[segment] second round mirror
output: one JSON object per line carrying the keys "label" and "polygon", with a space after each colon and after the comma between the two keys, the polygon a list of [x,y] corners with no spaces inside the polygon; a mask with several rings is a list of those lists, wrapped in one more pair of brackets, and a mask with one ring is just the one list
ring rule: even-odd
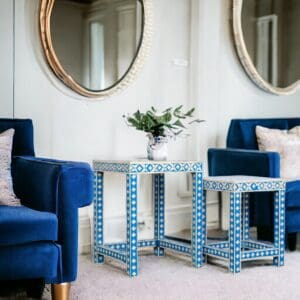
{"label": "second round mirror", "polygon": [[251,78],[260,86],[264,89],[277,94],[287,94],[294,91],[300,83],[300,1],[298,0],[234,0],[234,24],[236,45],[242,62]]}

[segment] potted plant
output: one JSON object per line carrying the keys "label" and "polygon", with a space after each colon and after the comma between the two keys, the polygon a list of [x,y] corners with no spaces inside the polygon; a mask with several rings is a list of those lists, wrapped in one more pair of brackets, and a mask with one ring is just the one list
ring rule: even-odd
{"label": "potted plant", "polygon": [[123,116],[125,119],[128,126],[136,128],[137,130],[146,132],[149,140],[147,150],[149,160],[167,160],[167,143],[170,139],[174,139],[184,133],[188,126],[194,123],[198,123],[203,122],[203,120],[195,119],[193,116],[195,109],[194,107],[186,112],[182,112],[182,105],[175,108],[169,108],[161,112],[153,107],[149,110],[143,113],[138,110],[131,115]]}

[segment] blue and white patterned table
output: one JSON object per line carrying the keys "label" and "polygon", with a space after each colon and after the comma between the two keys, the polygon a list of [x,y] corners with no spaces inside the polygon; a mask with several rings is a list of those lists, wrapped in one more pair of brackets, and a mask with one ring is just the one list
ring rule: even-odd
{"label": "blue and white patterned table", "polygon": [[[93,165],[95,177],[94,218],[94,262],[99,264],[104,262],[104,256],[108,256],[126,264],[129,276],[138,276],[138,248],[145,247],[154,247],[154,255],[159,256],[164,256],[164,249],[170,249],[182,253],[191,255],[194,267],[201,267],[203,263],[203,248],[206,232],[205,207],[203,204],[203,183],[202,162],[168,161],[160,161],[162,162],[144,160],[146,161],[94,161]],[[178,242],[165,238],[165,173],[192,173],[193,181],[192,222],[192,240],[191,244]],[[103,235],[103,176],[104,172],[114,172],[126,174],[127,204],[127,241],[123,243],[104,244]],[[138,174],[149,174],[153,176],[154,206],[154,239],[150,240],[138,240],[138,222],[137,218],[138,192]]]}
{"label": "blue and white patterned table", "polygon": [[[204,179],[203,184],[204,191],[203,198],[203,202],[206,202],[206,191],[218,191],[230,193],[230,214],[229,241],[215,242],[210,244],[206,243],[204,247],[204,254],[222,259],[229,260],[229,268],[231,272],[236,273],[240,272],[241,268],[241,262],[246,261],[259,259],[263,257],[272,257],[274,265],[283,267],[284,263],[285,235],[285,189],[286,183],[282,179],[246,176],[227,176],[217,177],[209,177]],[[274,244],[267,243],[251,240],[249,236],[249,192],[274,192]]]}

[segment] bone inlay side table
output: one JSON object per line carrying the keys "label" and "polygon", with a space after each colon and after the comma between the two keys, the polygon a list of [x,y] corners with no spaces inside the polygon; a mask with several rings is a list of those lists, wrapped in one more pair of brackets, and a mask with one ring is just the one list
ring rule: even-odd
{"label": "bone inlay side table", "polygon": [[[230,221],[229,234],[229,241],[216,242],[212,243],[206,243],[204,247],[204,254],[215,257],[227,260],[229,261],[229,268],[232,273],[238,273],[241,269],[241,262],[248,260],[255,260],[268,257],[273,258],[274,265],[279,266],[284,266],[285,234],[285,189],[286,183],[282,179],[274,178],[255,177],[247,176],[219,176],[205,178],[203,183],[204,193],[204,203],[207,191],[218,191],[230,193],[230,208],[229,217]],[[274,192],[274,243],[272,244],[251,240],[249,236],[249,194],[255,192]]]}
{"label": "bone inlay side table", "polygon": [[[164,255],[164,249],[168,249],[192,256],[192,262],[195,267],[201,267],[203,263],[203,248],[206,234],[205,205],[203,205],[202,162],[174,161],[146,161],[94,161],[93,165],[95,177],[94,218],[94,262],[99,264],[104,262],[104,255],[122,262],[127,265],[127,272],[130,276],[134,276],[138,275],[138,248],[145,247],[153,247],[155,256],[160,256]],[[192,239],[191,243],[183,243],[165,238],[165,173],[192,173],[193,183],[192,216]],[[125,243],[104,244],[103,235],[103,176],[105,172],[109,172],[122,173],[126,175],[126,184],[127,198],[126,202],[127,226],[127,239]],[[148,174],[153,176],[154,214],[154,239],[148,240],[138,240],[138,215],[137,211],[138,201],[138,180],[139,174]]]}

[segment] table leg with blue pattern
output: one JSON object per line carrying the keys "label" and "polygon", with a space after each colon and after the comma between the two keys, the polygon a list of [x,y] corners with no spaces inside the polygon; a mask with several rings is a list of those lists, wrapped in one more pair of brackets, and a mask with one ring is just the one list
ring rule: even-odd
{"label": "table leg with blue pattern", "polygon": [[[166,249],[179,253],[191,256],[194,264],[197,268],[203,264],[203,249],[206,233],[206,217],[203,213],[206,209],[205,201],[202,190],[203,181],[202,174],[202,162],[168,162],[132,161],[110,162],[102,161],[94,163],[95,175],[94,225],[95,223],[94,232],[95,239],[94,244],[94,261],[97,263],[104,262],[103,257],[109,257],[125,264],[129,276],[133,277],[138,275],[138,248],[142,248],[149,247],[153,249],[156,256],[163,256]],[[165,236],[165,173],[192,173],[194,181],[193,206],[193,240],[192,244],[188,242],[176,240]],[[103,172],[114,172],[126,174],[126,230],[126,241],[103,244]],[[138,215],[137,211],[138,201],[138,178],[139,174],[148,174],[153,176],[154,210],[154,238],[150,239],[138,240]]]}
{"label": "table leg with blue pattern", "polygon": [[[163,174],[155,174],[154,176],[153,174],[154,180],[154,239],[159,242],[159,241],[164,239],[165,231],[165,175]],[[157,246],[155,247],[154,248],[154,254],[157,256],[164,256],[164,248]]]}
{"label": "table leg with blue pattern", "polygon": [[242,221],[242,241],[249,240],[249,230],[250,226],[249,221],[249,193],[243,193],[242,196],[242,217],[241,215]]}
{"label": "table leg with blue pattern", "polygon": [[95,172],[94,177],[94,249],[94,261],[96,264],[100,264],[104,263],[104,256],[100,254],[96,251],[97,246],[102,245],[103,245],[103,173],[99,172]]}
{"label": "table leg with blue pattern", "polygon": [[[204,179],[204,191],[221,191],[230,193],[230,218],[229,241],[223,241],[204,244],[204,253],[209,256],[218,257],[222,259],[229,260],[229,270],[233,273],[239,273],[241,270],[241,262],[245,261],[249,261],[266,258],[272,258],[275,266],[284,266],[285,234],[285,192],[286,184],[283,180],[276,178],[270,178],[247,176],[217,176]],[[274,192],[274,243],[267,243],[262,241],[252,240],[249,233],[249,193]]]}
{"label": "table leg with blue pattern", "polygon": [[277,266],[282,266],[284,265],[285,231],[285,190],[280,190],[277,192],[275,192],[274,199],[274,247],[278,249],[279,249],[279,255],[273,259],[273,264]]}
{"label": "table leg with blue pattern", "polygon": [[192,261],[193,265],[197,268],[201,267],[204,263],[203,248],[206,238],[205,239],[206,233],[206,224],[205,220],[206,210],[205,200],[203,196],[203,188],[202,173],[196,173],[192,174],[193,180],[193,188],[192,211]]}
{"label": "table leg with blue pattern", "polygon": [[239,273],[241,269],[241,193],[231,192],[230,195],[230,219],[229,242],[229,262],[230,272],[235,273]]}
{"label": "table leg with blue pattern", "polygon": [[204,255],[204,247],[207,242],[207,208],[206,210],[207,204],[207,191],[202,189],[203,196],[202,207],[202,244],[201,248],[202,250],[203,264],[207,262],[207,257],[208,256]]}
{"label": "table leg with blue pattern", "polygon": [[138,178],[136,174],[126,174],[126,185],[127,201],[126,199],[127,207],[127,271],[128,275],[133,277],[138,275],[138,234],[137,211],[137,196]]}

